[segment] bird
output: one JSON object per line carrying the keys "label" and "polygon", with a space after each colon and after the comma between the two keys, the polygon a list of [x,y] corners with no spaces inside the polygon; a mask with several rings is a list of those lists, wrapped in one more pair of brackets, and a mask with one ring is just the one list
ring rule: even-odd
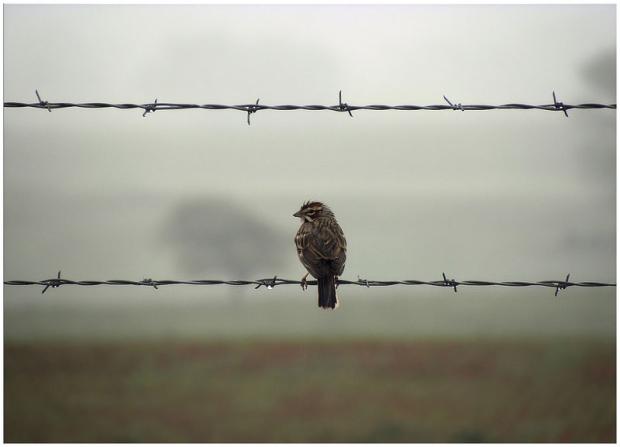
{"label": "bird", "polygon": [[299,259],[308,272],[301,280],[301,288],[307,290],[307,283],[306,279],[309,273],[318,280],[318,307],[325,309],[336,309],[339,303],[336,293],[336,285],[339,277],[343,272],[345,267],[347,243],[343,232],[330,208],[321,202],[309,201],[302,204],[301,209],[292,215],[301,219],[301,225],[294,239]]}

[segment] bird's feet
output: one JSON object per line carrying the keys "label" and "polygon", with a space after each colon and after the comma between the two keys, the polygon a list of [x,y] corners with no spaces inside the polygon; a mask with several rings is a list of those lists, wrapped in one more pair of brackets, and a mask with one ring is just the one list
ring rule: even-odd
{"label": "bird's feet", "polygon": [[307,277],[309,273],[305,273],[307,274],[302,277],[300,287],[301,285],[302,290],[307,290],[308,286],[307,281]]}
{"label": "bird's feet", "polygon": [[339,286],[339,277],[337,276],[335,276],[335,288],[337,289]]}

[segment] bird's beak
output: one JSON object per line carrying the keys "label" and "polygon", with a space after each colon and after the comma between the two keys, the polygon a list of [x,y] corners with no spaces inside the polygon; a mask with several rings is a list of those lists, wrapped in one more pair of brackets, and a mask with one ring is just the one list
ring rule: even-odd
{"label": "bird's beak", "polygon": [[300,218],[301,216],[300,211],[299,211],[295,213],[294,212],[293,217],[297,217]]}

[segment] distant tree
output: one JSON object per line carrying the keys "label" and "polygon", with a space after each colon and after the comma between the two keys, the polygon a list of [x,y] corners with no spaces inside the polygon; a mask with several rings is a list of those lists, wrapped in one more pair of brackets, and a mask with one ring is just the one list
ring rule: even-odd
{"label": "distant tree", "polygon": [[287,239],[288,234],[284,234],[249,211],[228,200],[217,198],[204,198],[186,201],[178,205],[173,211],[165,226],[165,239],[170,243],[181,268],[188,275],[198,277],[225,275],[226,279],[254,279],[258,275],[263,277],[278,273],[284,262],[287,251],[293,250],[293,243]]}
{"label": "distant tree", "polygon": [[597,88],[603,93],[615,97],[616,91],[616,53],[615,48],[597,53],[582,65],[581,73],[585,80],[591,85]]}

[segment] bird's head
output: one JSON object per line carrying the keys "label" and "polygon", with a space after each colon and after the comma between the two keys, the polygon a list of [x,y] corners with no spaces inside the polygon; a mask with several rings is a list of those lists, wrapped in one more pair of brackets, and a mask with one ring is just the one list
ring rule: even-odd
{"label": "bird's head", "polygon": [[327,205],[320,202],[312,201],[314,202],[307,202],[302,205],[299,211],[293,214],[294,217],[299,217],[302,222],[311,222],[316,218],[333,216],[333,214]]}

